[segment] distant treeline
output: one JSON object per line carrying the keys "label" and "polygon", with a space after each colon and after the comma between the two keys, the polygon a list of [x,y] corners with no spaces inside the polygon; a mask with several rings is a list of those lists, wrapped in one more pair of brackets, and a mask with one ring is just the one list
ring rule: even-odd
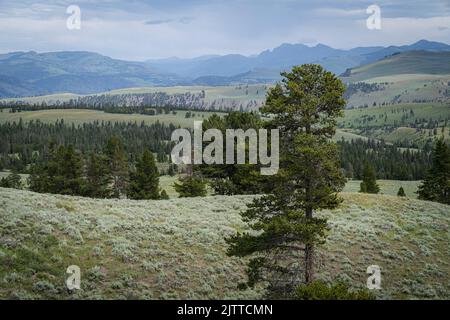
{"label": "distant treeline", "polygon": [[347,178],[361,179],[362,177],[365,163],[369,163],[375,168],[377,179],[400,180],[420,180],[424,178],[431,163],[430,155],[429,151],[410,149],[404,149],[400,148],[396,145],[391,145],[381,142],[372,140],[366,141],[360,139],[355,140],[338,142],[340,149],[341,165]]}
{"label": "distant treeline", "polygon": [[47,109],[73,109],[71,108],[101,110],[107,112],[114,112],[118,110],[130,109],[134,112],[140,113],[151,108],[156,108],[188,110],[230,111],[235,110],[246,111],[255,109],[262,104],[255,100],[240,102],[236,100],[230,101],[226,99],[218,99],[210,101],[205,100],[205,93],[203,90],[198,93],[190,93],[192,92],[168,94],[164,92],[125,94],[112,94],[94,95],[79,97],[65,101],[57,100],[51,103],[44,102],[38,103],[28,103],[20,100],[12,102],[8,101],[0,102],[0,107],[7,107],[12,109],[12,112],[19,111],[31,111]]}
{"label": "distant treeline", "polygon": [[[0,124],[0,169],[5,168],[14,170],[18,172],[28,173],[29,165],[45,158],[49,153],[48,149],[50,144],[67,146],[72,145],[74,149],[86,155],[92,152],[102,152],[103,147],[112,136],[116,136],[123,141],[125,151],[130,162],[134,163],[139,155],[147,148],[156,154],[157,162],[168,162],[170,153],[174,144],[170,140],[171,133],[177,128],[171,124],[167,125],[157,122],[150,125],[133,122],[119,122],[115,123],[100,121],[78,125],[67,124],[62,120],[51,123],[44,123],[38,120],[25,123],[21,121],[17,122]],[[364,163],[369,162],[373,164],[378,179],[416,180],[423,179],[430,164],[430,150],[423,150],[403,149],[397,146],[371,140],[365,141],[359,139],[350,141],[340,141],[341,157],[342,168],[348,178],[361,179]],[[204,123],[205,127],[219,124],[219,128],[241,128],[246,129],[250,126],[261,126],[260,119],[256,114],[233,112],[227,115],[223,120],[217,116],[213,116]],[[241,180],[246,178],[247,170],[249,175],[259,171],[255,166],[236,168],[232,166],[209,166],[201,171],[208,176],[236,180],[237,185],[244,184]]]}
{"label": "distant treeline", "polygon": [[123,142],[125,151],[132,162],[147,148],[156,153],[158,162],[166,162],[173,146],[170,140],[171,133],[177,128],[172,124],[167,125],[159,122],[150,125],[134,122],[116,122],[96,121],[79,125],[67,124],[62,120],[51,123],[44,123],[38,120],[25,123],[21,120],[17,122],[7,122],[0,125],[0,168],[6,168],[26,173],[29,164],[42,160],[49,152],[48,148],[50,144],[67,146],[71,145],[83,154],[88,154],[92,152],[100,152],[111,136],[118,136]]}

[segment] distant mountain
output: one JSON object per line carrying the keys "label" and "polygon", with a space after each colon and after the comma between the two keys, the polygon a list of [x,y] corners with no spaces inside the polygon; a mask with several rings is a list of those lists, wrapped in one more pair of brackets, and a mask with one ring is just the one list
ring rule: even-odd
{"label": "distant mountain", "polygon": [[241,83],[269,83],[280,79],[280,72],[304,63],[317,63],[337,74],[341,74],[348,69],[375,62],[398,53],[421,50],[427,53],[450,52],[450,45],[422,40],[411,45],[383,47],[360,47],[348,50],[335,49],[322,44],[311,47],[301,44],[284,44],[271,50],[266,50],[257,55],[247,56],[236,54],[220,56],[215,55],[186,59],[173,58],[150,60],[143,62],[133,62],[114,59],[93,52],[60,52],[38,53],[32,51],[0,54],[0,97],[16,97],[68,92],[80,94],[88,94],[129,87],[187,85],[225,85]]}
{"label": "distant mountain", "polygon": [[395,53],[378,61],[365,65],[347,70],[342,76],[342,79],[347,82],[354,82],[361,81],[377,77],[405,74],[419,74],[442,75],[450,75],[450,51],[442,52],[418,51],[409,51],[403,52]]}
{"label": "distant mountain", "polygon": [[301,44],[284,44],[271,50],[264,51],[257,55],[249,57],[237,54],[189,59],[179,59],[175,61],[161,60],[146,61],[149,65],[160,72],[170,72],[189,79],[189,82],[214,85],[239,82],[262,82],[280,79],[279,72],[290,68],[294,65],[306,63],[317,63],[337,74],[343,73],[346,69],[374,62],[396,53],[417,50],[422,50],[434,52],[450,51],[450,45],[442,43],[421,40],[411,45],[383,47],[379,46],[369,47],[359,47],[348,50],[340,50],[321,44],[311,47]]}
{"label": "distant mountain", "polygon": [[17,52],[0,55],[0,97],[10,97],[32,95],[40,95],[61,92],[69,92],[83,94],[98,92],[121,88],[141,86],[168,85],[175,84],[181,81],[180,77],[168,74],[160,74],[147,64],[138,62],[132,62],[113,59],[96,53],[86,52],[61,52],[39,53],[31,52]]}

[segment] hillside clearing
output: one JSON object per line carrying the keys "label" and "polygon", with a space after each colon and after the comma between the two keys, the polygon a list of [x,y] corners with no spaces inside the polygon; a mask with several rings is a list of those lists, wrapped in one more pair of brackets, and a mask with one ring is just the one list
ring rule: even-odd
{"label": "hillside clearing", "polygon": [[[261,290],[239,291],[235,285],[245,280],[243,260],[225,256],[224,237],[245,229],[238,213],[253,196],[216,196],[201,198],[185,198],[156,201],[102,200],[56,195],[39,194],[27,191],[0,188],[0,298],[31,298],[88,299],[111,298],[125,299],[216,298],[256,298],[261,296]],[[343,193],[345,201],[339,209],[322,213],[327,216],[332,227],[328,241],[318,256],[322,266],[318,277],[327,281],[339,279],[348,282],[354,287],[364,287],[366,280],[366,268],[375,263],[382,269],[382,290],[377,293],[379,298],[450,298],[449,275],[449,243],[448,230],[450,209],[447,205],[382,195]],[[64,285],[66,268],[73,264],[80,266],[82,274],[81,290],[70,295]]]}

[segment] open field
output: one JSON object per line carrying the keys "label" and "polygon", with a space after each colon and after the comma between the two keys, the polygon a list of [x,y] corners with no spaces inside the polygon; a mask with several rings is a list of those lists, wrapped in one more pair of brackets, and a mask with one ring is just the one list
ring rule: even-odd
{"label": "open field", "polygon": [[[266,92],[270,85],[262,84],[245,85],[221,86],[184,86],[162,87],[143,87],[119,89],[96,94],[91,94],[87,96],[110,95],[135,94],[143,94],[148,93],[163,92],[170,95],[177,94],[183,94],[188,92],[194,94],[204,92],[205,96],[204,101],[208,103],[215,101],[218,103],[230,106],[234,104],[238,105],[241,104],[245,105],[251,101],[257,101],[258,105],[264,101]],[[70,93],[62,93],[60,94],[55,94],[42,96],[15,98],[0,99],[1,102],[20,101],[31,103],[40,103],[45,102],[48,104],[53,104],[57,102],[64,102],[84,96]]]}
{"label": "open field", "polygon": [[[417,191],[418,186],[422,181],[411,181],[389,180],[377,180],[377,182],[380,187],[380,194],[396,196],[399,189],[401,185],[404,189],[407,197],[412,198],[418,198],[414,191]],[[178,194],[175,190],[173,184],[178,181],[178,176],[163,175],[159,177],[159,184],[161,189],[165,189],[170,198],[177,198]],[[348,180],[344,188],[343,192],[359,192],[361,180]],[[9,175],[11,172],[4,171],[0,171],[0,179]],[[26,185],[28,174],[20,174],[23,183]],[[208,190],[208,194],[212,196],[212,190]]]}
{"label": "open field", "polygon": [[[0,115],[0,123],[18,121],[21,119],[26,122],[33,120],[39,120],[48,123],[53,123],[57,120],[63,119],[67,123],[82,124],[87,122],[100,121],[123,122],[135,121],[139,123],[143,121],[147,124],[151,124],[158,121],[167,124],[172,123],[177,126],[185,127],[186,128],[193,127],[193,121],[196,120],[200,121],[208,117],[213,114],[213,112],[198,111],[191,111],[191,115],[195,116],[188,118],[185,116],[188,111],[178,110],[175,115],[171,114],[146,115],[140,114],[126,114],[106,113],[102,111],[81,109],[52,109],[50,110],[27,111],[16,113],[10,113],[4,110]],[[214,112],[220,114],[219,112]]]}
{"label": "open field", "polygon": [[[245,280],[243,260],[225,256],[226,245],[223,238],[245,228],[238,213],[253,196],[220,196],[152,201],[102,200],[56,195],[38,194],[32,192],[0,188],[0,298],[96,299],[105,298],[131,299],[259,298],[262,294],[261,289],[239,291],[236,285]],[[381,195],[343,193],[344,201],[339,209],[321,213],[329,218],[331,229],[327,243],[319,251],[320,266],[317,277],[326,281],[339,280],[347,282],[353,287],[364,287],[366,282],[366,268],[370,265],[380,265],[382,272],[382,289],[376,293],[378,298],[450,298],[448,247],[449,207],[441,204]],[[81,289],[70,295],[64,286],[67,266],[74,264],[81,268]]]}
{"label": "open field", "polygon": [[[0,123],[11,122],[17,122],[21,119],[25,122],[33,120],[39,120],[46,123],[53,123],[58,120],[64,119],[65,122],[69,124],[73,123],[77,125],[88,122],[99,121],[123,122],[134,121],[139,123],[143,121],[147,124],[151,124],[157,121],[168,124],[172,123],[177,126],[188,128],[192,128],[194,120],[201,121],[215,113],[220,115],[225,114],[219,112],[191,111],[192,117],[188,118],[185,116],[188,111],[178,110],[176,115],[170,114],[159,114],[154,116],[139,114],[122,114],[106,113],[102,111],[81,109],[53,109],[49,110],[27,111],[16,113],[10,113],[6,110],[0,113]],[[353,132],[349,129],[338,129],[334,139],[337,141],[343,138],[346,140],[359,139],[367,140],[368,138]]]}
{"label": "open field", "polygon": [[[376,180],[380,188],[380,194],[390,195],[392,196],[396,196],[398,191],[400,187],[403,187],[406,195],[409,198],[417,198],[417,194],[415,194],[419,185],[420,185],[421,181],[411,181],[389,180]],[[359,192],[361,180],[348,180],[344,188],[343,192]]]}

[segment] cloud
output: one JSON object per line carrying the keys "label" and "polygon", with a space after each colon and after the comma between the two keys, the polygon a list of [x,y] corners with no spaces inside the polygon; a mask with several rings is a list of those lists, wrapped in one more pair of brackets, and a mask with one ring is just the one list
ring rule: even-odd
{"label": "cloud", "polygon": [[162,20],[150,20],[145,22],[146,25],[157,25],[169,23],[173,21],[172,19],[166,19]]}
{"label": "cloud", "polygon": [[[81,30],[67,30],[66,25],[67,14],[66,9],[74,0],[37,1],[33,0],[0,0],[0,51],[45,51],[78,50],[93,51],[116,58],[136,60],[174,56],[185,58],[202,55],[239,53],[249,55],[273,48],[283,43],[322,43],[338,48],[349,48],[359,46],[386,45],[411,43],[423,38],[436,41],[448,42],[448,29],[450,25],[450,12],[447,1],[399,0],[365,0],[361,1],[339,0],[308,1],[304,0],[156,0],[149,1],[139,0],[122,1],[118,0],[78,0],[74,2],[81,7]],[[382,10],[382,30],[367,30],[365,9],[375,2]]]}
{"label": "cloud", "polygon": [[191,17],[180,17],[182,18],[174,19],[168,19],[154,20],[150,20],[145,22],[146,25],[158,25],[170,23],[176,22],[174,23],[188,24],[195,20],[195,18]]}

